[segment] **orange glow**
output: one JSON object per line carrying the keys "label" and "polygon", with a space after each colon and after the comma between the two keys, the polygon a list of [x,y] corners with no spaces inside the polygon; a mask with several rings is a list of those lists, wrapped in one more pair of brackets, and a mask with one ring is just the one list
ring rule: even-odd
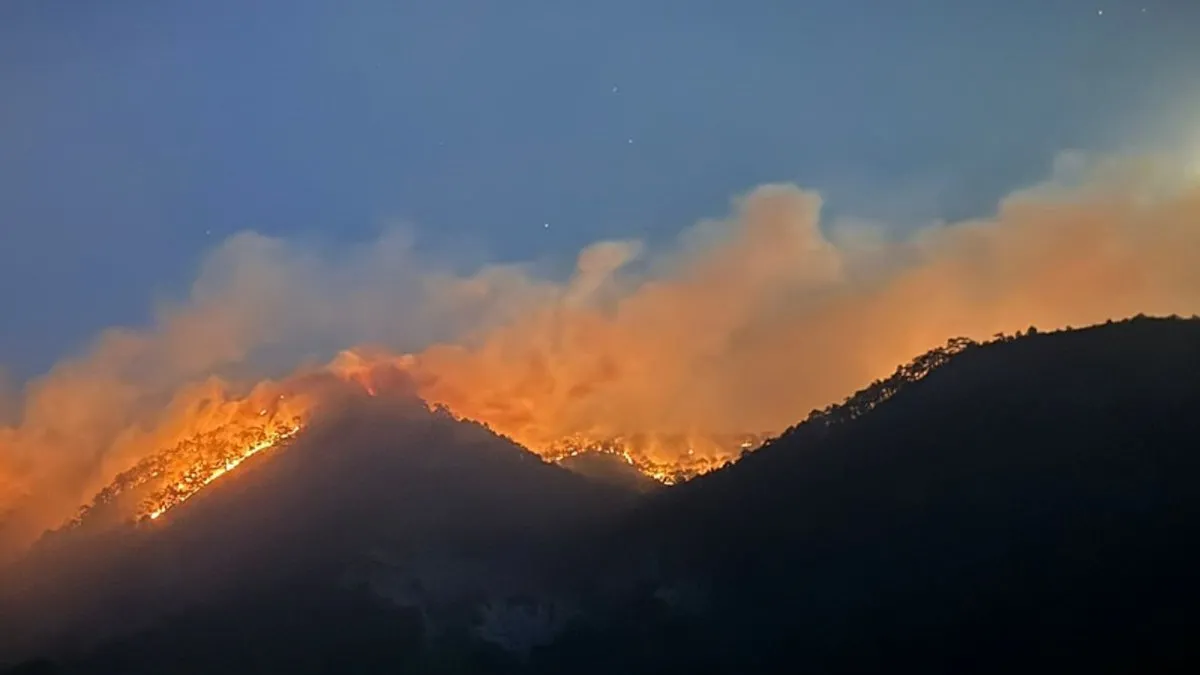
{"label": "orange glow", "polygon": [[215,381],[195,390],[177,394],[177,411],[158,429],[144,438],[130,437],[140,445],[155,441],[159,450],[144,453],[143,458],[119,473],[80,510],[70,524],[77,525],[92,511],[124,500],[127,495],[135,494],[139,503],[130,515],[137,520],[155,520],[191,498],[206,486],[236,469],[253,456],[285,443],[297,435],[321,396],[319,390],[301,375],[288,382],[262,382],[242,398],[231,398],[225,393],[227,385]]}
{"label": "orange glow", "polygon": [[[1042,331],[1134,316],[1200,313],[1200,185],[1177,186],[1180,166],[1161,185],[1157,166],[1104,164],[1081,185],[1050,183],[1009,195],[987,218],[909,230],[822,222],[820,196],[789,185],[765,185],[740,198],[727,219],[702,222],[680,234],[679,247],[656,253],[630,241],[601,241],[581,251],[571,277],[553,281],[520,264],[486,265],[466,275],[441,268],[389,237],[342,258],[250,232],[229,239],[206,261],[192,294],[146,329],[107,331],[87,352],[63,361],[24,391],[10,426],[0,426],[0,514],[0,547],[8,531],[26,539],[69,518],[83,500],[149,502],[139,513],[161,515],[167,486],[202,487],[240,464],[275,433],[274,448],[301,431],[330,392],[321,383],[356,384],[366,395],[381,396],[396,384],[461,418],[475,420],[553,462],[586,453],[608,453],[659,481],[676,482],[725,464],[759,442],[953,336],[981,339],[1035,325]],[[304,359],[327,345],[391,344],[395,351],[355,348],[322,365],[307,365],[294,375],[247,388],[277,358]]]}
{"label": "orange glow", "polygon": [[[264,407],[254,412],[253,400],[233,404],[243,414],[232,416],[226,426],[182,440],[168,450],[154,454],[122,474],[79,513],[73,524],[79,524],[91,509],[111,501],[128,491],[149,484],[154,486],[135,514],[135,519],[153,521],[187,501],[215,481],[233,471],[250,458],[266,450],[284,445],[304,430],[306,420],[321,397],[310,394],[306,396],[279,395],[275,403],[292,402],[287,411],[297,414],[286,422],[276,417],[277,409]],[[670,486],[720,468],[738,459],[741,453],[755,449],[766,440],[766,434],[677,434],[647,433],[601,437],[575,433],[542,445],[533,441],[537,436],[521,436],[521,427],[505,417],[474,420],[489,426],[498,421],[498,432],[509,436],[552,463],[589,454],[614,456],[649,478]],[[421,378],[414,368],[418,362],[414,357],[366,356],[353,352],[344,352],[323,370],[338,380],[355,385],[371,396],[377,396],[380,381],[406,376],[419,383]],[[953,340],[946,346],[898,369],[892,378],[874,384],[871,405],[888,399],[902,383],[921,379],[949,356],[975,343],[968,340]],[[426,399],[428,405],[445,407],[454,417],[465,418],[444,401]],[[269,418],[268,424],[255,424],[255,418]],[[268,382],[257,389],[284,386]],[[867,411],[855,409],[848,412],[854,417]]]}
{"label": "orange glow", "polygon": [[[220,424],[206,425],[192,419],[179,426],[185,435],[165,443],[166,449],[153,453],[119,475],[76,514],[70,525],[79,525],[90,512],[136,490],[145,494],[133,515],[133,519],[156,521],[259,453],[285,445],[303,431],[314,409],[323,400],[318,388],[305,389],[303,375],[291,381],[262,383],[245,400],[225,402]],[[760,435],[640,434],[632,436],[599,437],[576,433],[549,443],[536,443],[537,435],[523,434],[522,428],[503,417],[492,419],[468,418],[491,427],[553,463],[590,453],[616,456],[645,475],[668,486],[714,470],[735,459],[739,452],[756,446],[765,438]],[[408,378],[419,383],[421,378],[416,359],[378,354],[370,356],[347,351],[316,373],[358,387],[370,396],[377,396],[381,383]],[[467,419],[446,401],[428,397],[426,404],[443,407],[455,417]],[[289,389],[302,393],[274,394]]]}
{"label": "orange glow", "polygon": [[[291,427],[270,431],[262,440],[242,448],[235,448],[235,454],[199,481],[180,482],[155,494],[146,505],[150,510],[140,514],[154,521],[171,509],[185,502],[205,487],[222,476],[235,469],[246,460],[264,450],[274,447],[297,434],[303,428],[298,423]],[[202,469],[194,465],[185,472],[186,477],[196,476]]]}

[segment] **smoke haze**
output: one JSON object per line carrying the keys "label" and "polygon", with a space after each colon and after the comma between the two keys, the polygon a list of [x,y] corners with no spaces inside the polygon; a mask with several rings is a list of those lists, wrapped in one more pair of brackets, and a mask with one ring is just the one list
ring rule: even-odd
{"label": "smoke haze", "polygon": [[574,275],[565,282],[539,277],[525,264],[490,265],[464,276],[424,259],[404,233],[391,232],[373,244],[330,256],[313,247],[247,233],[230,238],[207,258],[186,302],[160,308],[154,328],[107,331],[82,355],[64,360],[16,396],[0,397],[0,469],[0,526],[0,552],[60,522],[115,475],[151,452],[223,422],[222,410],[250,392],[258,379],[316,370],[337,350],[367,345],[357,356],[369,360],[411,354],[403,363],[426,399],[487,424],[536,450],[567,436],[606,437],[643,432],[695,434],[777,432],[953,335],[982,338],[1035,325],[1046,330],[1138,314],[1190,314],[1200,311],[1200,186],[1168,179],[1182,172],[1156,163],[1121,162],[1092,168],[1066,161],[1053,181],[1009,196],[992,217],[927,228],[900,236],[885,229],[822,225],[820,196],[791,185],[764,185],[738,199],[729,218],[698,224],[683,232],[674,251],[654,252],[635,241],[600,242],[581,251]]}

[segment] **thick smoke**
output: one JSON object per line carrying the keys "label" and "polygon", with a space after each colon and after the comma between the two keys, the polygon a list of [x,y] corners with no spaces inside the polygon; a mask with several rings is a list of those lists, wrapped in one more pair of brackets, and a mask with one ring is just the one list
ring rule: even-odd
{"label": "thick smoke", "polygon": [[424,394],[535,446],[575,433],[601,437],[634,432],[704,433],[779,430],[953,335],[984,338],[1034,325],[1045,328],[1087,324],[1138,313],[1189,314],[1200,308],[1200,190],[1168,183],[1153,165],[1101,165],[1090,171],[1075,162],[1062,162],[1054,182],[1010,196],[992,218],[928,228],[897,239],[851,227],[822,233],[818,196],[787,185],[762,186],[738,201],[732,219],[700,225],[685,233],[679,251],[649,261],[649,273],[621,273],[640,248],[633,244],[602,243],[583,251],[576,278],[551,299],[463,344],[435,346],[419,356],[420,369],[431,377]]}
{"label": "thick smoke", "polygon": [[698,224],[684,232],[675,251],[654,254],[637,242],[600,242],[580,253],[576,274],[565,283],[537,277],[522,265],[489,265],[465,277],[431,264],[415,254],[406,237],[391,234],[371,246],[329,257],[302,245],[245,233],[229,240],[208,258],[187,302],[161,310],[153,329],[108,331],[86,354],[64,361],[25,389],[15,424],[0,429],[0,513],[12,510],[7,536],[55,524],[113,475],[187,430],[204,430],[196,412],[245,392],[256,378],[327,358],[338,349],[364,344],[416,356],[410,366],[426,397],[537,448],[568,435],[609,436],[641,432],[704,433],[778,431],[951,336],[986,338],[997,332],[1087,324],[1134,314],[1191,314],[1200,310],[1200,188],[1170,178],[1183,172],[1154,164],[1119,163],[1085,170],[1068,163],[1071,174],[1009,196],[992,217],[904,233],[849,227],[821,228],[819,195],[788,185],[763,185],[738,200],[729,219]]}
{"label": "thick smoke", "polygon": [[332,259],[316,256],[311,249],[251,233],[233,236],[207,258],[186,302],[160,308],[154,328],[142,330],[108,330],[84,354],[61,361],[46,375],[30,383],[18,405],[17,422],[0,430],[0,514],[17,508],[17,516],[0,523],[0,553],[6,540],[27,540],[46,527],[59,524],[113,476],[151,452],[173,445],[181,437],[215,428],[227,420],[230,400],[248,394],[259,378],[297,368],[305,357],[327,354],[332,347],[379,340],[400,344],[426,327],[418,303],[424,276],[414,265],[407,237],[392,233],[371,245]]}

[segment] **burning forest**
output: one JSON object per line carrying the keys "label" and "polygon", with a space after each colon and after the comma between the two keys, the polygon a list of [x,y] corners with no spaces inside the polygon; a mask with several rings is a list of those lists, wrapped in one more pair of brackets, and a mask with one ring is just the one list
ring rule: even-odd
{"label": "burning forest", "polygon": [[1190,315],[1200,308],[1200,192],[1195,184],[1165,180],[1161,165],[1098,163],[1086,181],[1057,181],[1013,193],[990,218],[926,227],[901,236],[858,226],[821,222],[821,198],[794,186],[766,185],[738,200],[731,216],[687,229],[673,250],[656,254],[637,241],[603,241],[581,251],[571,277],[560,282],[526,264],[482,265],[465,274],[417,253],[410,238],[395,232],[358,249],[330,253],[252,234],[233,236],[208,257],[186,301],[161,309],[153,327],[107,331],[86,351],[27,384],[8,425],[0,428],[0,549],[15,550],[65,522],[121,510],[124,518],[155,520],[253,457],[281,449],[303,432],[314,411],[347,387],[370,394],[383,387],[404,386],[428,405],[482,424],[553,463],[591,452],[610,456],[663,484],[676,483],[723,466],[804,416],[887,374],[894,367],[956,335],[978,340],[1034,325],[1047,330],[1143,313]]}
{"label": "burning forest", "polygon": [[[308,420],[323,401],[311,388],[306,395],[280,393],[268,407],[257,408],[267,391],[286,390],[304,382],[303,377],[296,383],[283,382],[263,386],[256,396],[231,404],[237,411],[226,424],[179,440],[173,445],[151,454],[121,473],[91,499],[65,527],[76,528],[98,513],[112,509],[125,519],[153,522],[199,493],[203,489],[260,453],[280,450],[305,429]],[[716,436],[639,434],[628,438],[593,438],[577,434],[545,446],[533,445],[517,436],[514,440],[551,463],[590,454],[615,457],[647,477],[670,486],[724,466],[766,439],[762,434]],[[373,363],[349,351],[327,366],[318,377],[309,376],[309,382],[323,378],[373,396],[413,377],[404,369],[413,365],[412,359],[383,359]],[[426,406],[442,408],[455,417],[455,412],[439,402],[426,400]]]}

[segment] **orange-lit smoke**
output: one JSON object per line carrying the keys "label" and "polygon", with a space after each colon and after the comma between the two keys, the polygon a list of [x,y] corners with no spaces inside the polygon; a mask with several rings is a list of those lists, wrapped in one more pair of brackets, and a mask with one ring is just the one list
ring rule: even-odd
{"label": "orange-lit smoke", "polygon": [[336,372],[383,359],[413,374],[425,399],[485,423],[537,450],[567,436],[607,438],[644,432],[704,435],[779,430],[951,336],[985,338],[1002,331],[1082,325],[1134,314],[1190,314],[1200,311],[1200,188],[1170,179],[1172,167],[1117,163],[1091,175],[1081,186],[1046,185],[1009,196],[994,217],[900,234],[836,226],[821,230],[819,196],[788,185],[762,186],[740,199],[729,219],[699,224],[685,232],[676,251],[654,255],[636,242],[602,242],[582,251],[574,277],[562,283],[536,277],[521,265],[488,266],[465,278],[429,267],[398,237],[333,259],[257,235],[237,236],[212,255],[188,303],[166,311],[152,330],[110,332],[85,356],[67,361],[27,388],[18,425],[0,430],[0,506],[38,513],[37,526],[54,523],[131,463],[188,433],[220,423],[227,404],[251,391],[244,383],[301,358],[327,356],[333,350],[366,342],[383,348],[341,357]]}
{"label": "orange-lit smoke", "polygon": [[777,431],[953,335],[981,338],[1034,325],[1045,328],[1087,324],[1138,313],[1189,314],[1200,310],[1200,191],[1194,186],[1165,186],[1158,176],[1133,164],[1099,169],[1090,184],[1069,191],[1048,186],[1010,196],[994,218],[925,229],[900,240],[836,229],[829,238],[819,229],[819,197],[787,185],[764,186],[740,200],[733,219],[692,229],[685,249],[659,260],[650,274],[621,276],[620,270],[640,252],[637,244],[602,243],[583,251],[575,278],[553,298],[504,325],[486,330],[462,344],[433,346],[415,358],[424,396],[465,416],[481,420],[535,448],[574,434],[600,438],[639,432],[691,433]]}

